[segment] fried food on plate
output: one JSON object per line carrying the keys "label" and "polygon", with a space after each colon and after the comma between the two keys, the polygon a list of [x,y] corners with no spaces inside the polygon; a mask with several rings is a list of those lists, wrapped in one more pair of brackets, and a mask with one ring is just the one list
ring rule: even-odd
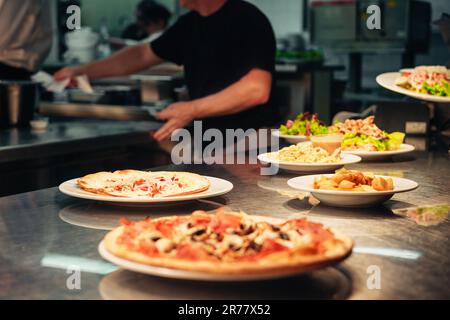
{"label": "fried food on plate", "polygon": [[323,176],[319,179],[315,179],[314,184],[314,189],[345,191],[361,191],[365,192],[384,191],[389,191],[394,189],[393,181],[392,178],[385,178],[377,176],[371,173],[365,173],[354,170],[349,170],[345,169],[338,170],[334,176]]}

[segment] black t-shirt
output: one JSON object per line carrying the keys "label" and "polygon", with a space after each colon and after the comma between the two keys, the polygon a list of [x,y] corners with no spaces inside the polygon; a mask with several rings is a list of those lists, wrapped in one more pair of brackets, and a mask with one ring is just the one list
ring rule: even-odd
{"label": "black t-shirt", "polygon": [[[163,59],[184,66],[186,82],[191,99],[198,99],[218,92],[236,82],[254,68],[265,70],[274,73],[276,44],[273,30],[270,23],[264,14],[252,4],[239,0],[228,0],[219,10],[210,16],[204,17],[193,11],[181,16],[176,23],[159,38],[152,42],[151,46],[156,55]],[[276,113],[270,101],[268,104],[254,107],[238,114],[213,118],[203,119],[203,126],[211,128],[255,128],[272,124],[275,120]]]}

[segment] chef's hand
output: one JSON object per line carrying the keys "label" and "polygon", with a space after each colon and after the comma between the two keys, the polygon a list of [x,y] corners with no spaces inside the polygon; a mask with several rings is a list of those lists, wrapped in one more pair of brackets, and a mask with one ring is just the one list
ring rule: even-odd
{"label": "chef's hand", "polygon": [[178,102],[171,105],[162,111],[156,114],[155,117],[160,120],[164,120],[168,121],[152,136],[158,141],[162,141],[170,137],[173,132],[178,129],[183,128],[192,122],[195,118],[195,107],[193,102]]}
{"label": "chef's hand", "polygon": [[65,68],[58,70],[53,76],[53,78],[57,81],[62,81],[67,79],[71,79],[72,80],[77,76],[81,75],[81,73],[78,68],[74,67],[65,67]]}

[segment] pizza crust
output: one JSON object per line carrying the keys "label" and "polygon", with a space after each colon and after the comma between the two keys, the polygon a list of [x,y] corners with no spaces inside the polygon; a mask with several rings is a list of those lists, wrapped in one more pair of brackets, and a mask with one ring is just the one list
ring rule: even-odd
{"label": "pizza crust", "polygon": [[106,235],[104,239],[104,243],[107,250],[115,256],[142,264],[146,265],[176,269],[195,272],[204,272],[212,274],[247,274],[280,272],[280,273],[329,265],[341,261],[349,256],[352,253],[353,241],[350,237],[335,235],[336,241],[336,246],[324,254],[310,255],[303,255],[299,253],[285,252],[275,253],[254,261],[233,262],[197,261],[190,261],[185,259],[181,259],[160,257],[152,257],[136,252],[127,250],[125,246],[117,244],[117,238],[123,233],[123,227],[118,227]]}
{"label": "pizza crust", "polygon": [[149,197],[147,191],[145,195],[134,192],[125,192],[112,190],[107,186],[111,186],[111,180],[118,180],[131,183],[133,181],[143,179],[151,179],[156,177],[154,176],[171,177],[174,175],[187,185],[187,186],[182,189],[184,191],[172,190],[158,195],[157,197],[166,197],[188,195],[202,192],[210,188],[210,181],[206,178],[197,174],[186,172],[175,172],[161,171],[157,172],[132,170],[128,169],[129,170],[120,170],[113,172],[101,172],[90,174],[78,179],[77,183],[80,188],[88,192],[103,195],[119,197],[133,197],[142,196]]}

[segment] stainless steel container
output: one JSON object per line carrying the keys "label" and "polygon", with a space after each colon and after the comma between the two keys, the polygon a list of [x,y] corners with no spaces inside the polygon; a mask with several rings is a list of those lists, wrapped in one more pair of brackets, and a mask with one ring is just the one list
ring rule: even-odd
{"label": "stainless steel container", "polygon": [[29,122],[32,118],[38,104],[38,84],[32,81],[4,81],[0,80],[0,127],[4,128],[11,127],[17,127],[28,126]]}

